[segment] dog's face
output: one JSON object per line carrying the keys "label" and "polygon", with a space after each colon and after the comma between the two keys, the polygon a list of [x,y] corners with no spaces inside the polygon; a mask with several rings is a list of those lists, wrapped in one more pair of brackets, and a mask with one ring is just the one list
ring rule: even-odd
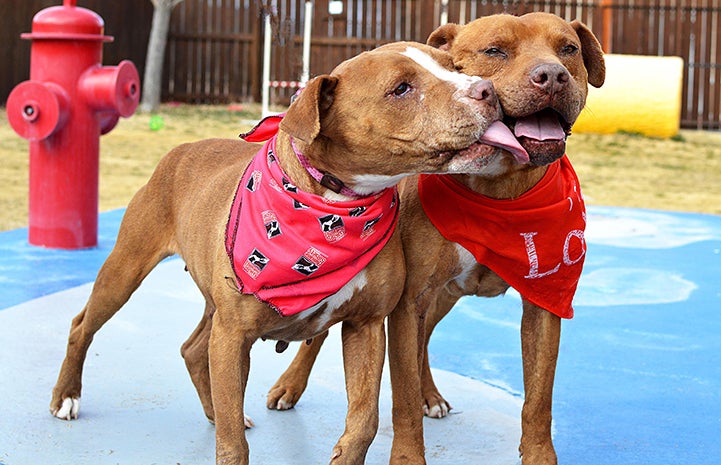
{"label": "dog's face", "polygon": [[507,129],[504,134],[498,122],[489,133],[488,140],[484,139],[486,131],[503,116],[491,84],[478,77],[456,73],[450,54],[424,44],[408,43],[393,43],[362,54],[339,65],[331,74],[313,79],[290,107],[280,127],[303,144],[302,151],[311,156],[318,169],[330,172],[358,192],[373,192],[396,183],[401,177],[417,173],[474,172],[482,167],[484,158],[499,151],[496,147],[477,143],[481,140],[486,143],[502,145],[508,142],[518,151],[523,152]]}
{"label": "dog's face", "polygon": [[505,122],[511,127],[519,141],[528,152],[533,165],[543,165],[553,162],[565,153],[565,140],[585,103],[589,84],[600,88],[605,78],[605,68],[601,46],[590,30],[578,21],[569,23],[554,15],[545,13],[530,13],[519,17],[508,15],[495,15],[481,18],[462,26],[451,24],[440,27],[428,39],[429,44],[451,52],[457,71],[492,80],[505,115]]}

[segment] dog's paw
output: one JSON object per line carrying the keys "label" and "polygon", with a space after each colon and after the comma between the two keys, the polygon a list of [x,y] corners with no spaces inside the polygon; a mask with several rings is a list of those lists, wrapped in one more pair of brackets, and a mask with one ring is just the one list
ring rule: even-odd
{"label": "dog's paw", "polygon": [[80,405],[80,398],[65,398],[59,408],[51,409],[51,414],[57,418],[65,420],[73,420],[78,418],[78,413]]}
{"label": "dog's paw", "polygon": [[442,418],[446,417],[453,407],[439,394],[434,395],[426,397],[426,400],[423,404],[423,414],[430,418]]}
{"label": "dog's paw", "polygon": [[268,392],[266,405],[268,409],[275,410],[288,410],[294,407],[301,394],[296,394],[294,390],[275,386]]}
{"label": "dog's paw", "polygon": [[247,430],[248,429],[253,428],[255,425],[254,421],[248,416],[246,415],[244,415],[244,424]]}
{"label": "dog's paw", "polygon": [[442,403],[431,406],[433,407],[428,407],[428,405],[423,405],[423,414],[430,418],[442,418],[446,416],[451,410],[451,406],[444,402],[440,402]]}

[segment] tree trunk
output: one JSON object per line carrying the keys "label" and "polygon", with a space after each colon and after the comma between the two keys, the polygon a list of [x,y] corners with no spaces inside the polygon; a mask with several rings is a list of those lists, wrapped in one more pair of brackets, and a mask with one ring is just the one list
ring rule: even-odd
{"label": "tree trunk", "polygon": [[142,93],[142,99],[140,107],[142,112],[149,112],[156,111],[160,103],[161,88],[162,80],[163,64],[172,9],[183,0],[151,0],[154,6],[154,10],[150,35],[147,50]]}

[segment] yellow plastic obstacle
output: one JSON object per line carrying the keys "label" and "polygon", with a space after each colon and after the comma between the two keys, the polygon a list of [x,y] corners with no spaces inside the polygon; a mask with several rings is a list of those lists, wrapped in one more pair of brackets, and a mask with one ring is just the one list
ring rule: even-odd
{"label": "yellow plastic obstacle", "polygon": [[667,138],[677,135],[680,127],[683,60],[679,57],[666,57],[605,54],[607,74],[605,84],[600,88],[590,88],[586,106],[572,129],[577,133],[586,133],[609,134],[620,132],[639,133],[647,136]]}

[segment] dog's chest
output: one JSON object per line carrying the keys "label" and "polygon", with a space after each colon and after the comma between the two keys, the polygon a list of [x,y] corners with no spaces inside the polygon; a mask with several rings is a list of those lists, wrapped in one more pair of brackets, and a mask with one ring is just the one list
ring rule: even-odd
{"label": "dog's chest", "polygon": [[295,340],[306,340],[314,337],[341,321],[358,321],[376,317],[384,317],[393,307],[393,303],[402,291],[402,287],[394,284],[403,281],[402,269],[385,267],[379,274],[379,267],[371,265],[360,272],[337,292],[310,308],[291,316],[278,318],[278,325],[262,336],[269,339],[290,341]]}
{"label": "dog's chest", "polygon": [[486,266],[479,264],[471,252],[458,243],[453,243],[457,259],[456,273],[446,285],[446,290],[455,295],[475,295],[483,297],[494,297],[505,293],[510,286],[500,277]]}
{"label": "dog's chest", "polygon": [[356,275],[367,266],[385,246],[396,226],[398,211],[397,190],[388,189],[374,196],[350,201],[333,201],[302,191],[296,187],[282,170],[275,156],[273,138],[253,160],[240,182],[231,209],[226,235],[226,249],[231,260],[238,287],[243,294],[252,294],[285,316],[318,311],[322,308],[338,308],[363,281]]}
{"label": "dog's chest", "polygon": [[[567,158],[563,158],[550,166],[543,179],[521,197],[512,201],[490,199],[475,193],[450,177],[435,176],[420,176],[418,192],[424,211],[431,222],[448,241],[462,245],[465,252],[459,252],[459,261],[462,265],[455,279],[449,282],[448,291],[460,294],[497,295],[512,286],[531,302],[564,318],[570,318],[573,314],[572,301],[581,273],[586,251],[584,233],[586,221],[585,209],[577,177]],[[482,267],[471,267],[470,253]]]}

